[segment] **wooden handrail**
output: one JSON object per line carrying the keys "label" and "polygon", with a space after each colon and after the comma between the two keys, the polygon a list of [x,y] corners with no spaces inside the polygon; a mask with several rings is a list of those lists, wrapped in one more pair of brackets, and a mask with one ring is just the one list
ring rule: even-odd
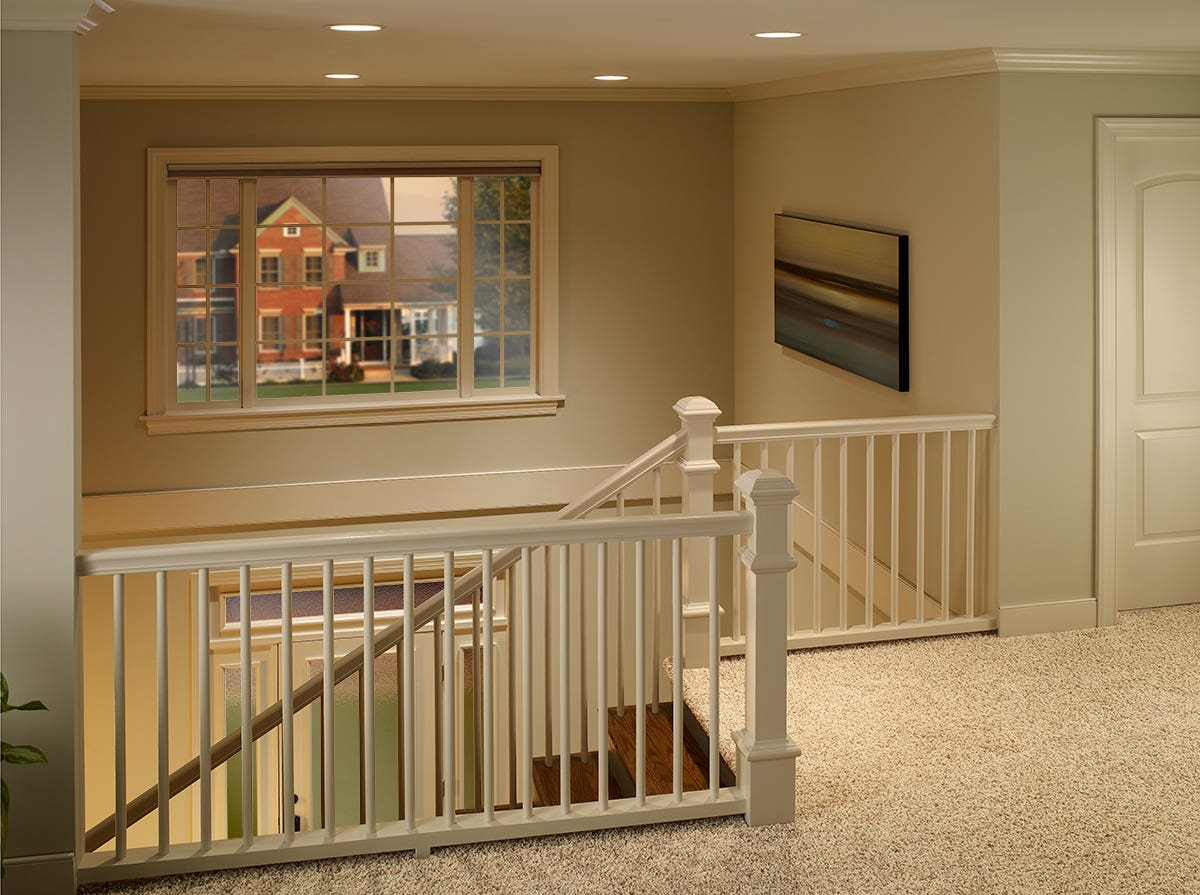
{"label": "wooden handrail", "polygon": [[[196,545],[174,546],[161,553],[154,548],[119,548],[82,553],[76,563],[79,575],[199,567],[205,558],[230,545],[217,542],[202,542]],[[684,441],[682,431],[668,437],[558,512],[556,521],[579,520],[650,470],[677,455]],[[372,547],[408,553],[425,537],[437,536],[432,532],[403,538],[404,550],[381,535],[336,537],[338,555],[361,555]],[[301,548],[302,538],[262,539],[250,549],[257,563],[277,559]],[[130,800],[125,811],[129,827],[158,808],[158,783]],[[168,798],[173,798],[200,779],[199,755],[168,776]],[[324,669],[293,690],[293,714],[315,702],[323,693]],[[251,721],[251,741],[256,741],[282,724],[282,700],[257,714]],[[114,813],[87,830],[83,841],[87,852],[93,852],[115,837],[116,818]],[[647,525],[644,520],[591,520],[576,529],[578,540],[602,539],[614,523],[623,527]],[[212,746],[211,768],[217,768],[242,750],[241,727]],[[363,668],[363,646],[359,646],[334,662],[331,670],[336,685]],[[414,630],[420,629],[444,611],[445,588],[414,610]],[[377,634],[373,645],[376,657],[403,641],[404,624],[401,618]],[[482,569],[479,565],[453,582],[455,601],[482,586]],[[520,560],[520,549],[510,547],[493,558],[493,575],[512,567]],[[440,532],[444,541],[465,544],[480,534]],[[504,530],[507,536],[532,536],[534,525]],[[676,515],[668,523],[674,526],[686,525],[690,517]],[[221,565],[231,564],[227,555]],[[715,514],[731,517],[745,514]]]}

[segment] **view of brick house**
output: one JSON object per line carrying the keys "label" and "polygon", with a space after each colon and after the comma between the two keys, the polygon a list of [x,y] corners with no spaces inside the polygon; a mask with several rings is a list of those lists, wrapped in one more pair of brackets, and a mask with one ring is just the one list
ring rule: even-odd
{"label": "view of brick house", "polygon": [[[257,212],[253,276],[255,381],[259,397],[290,397],[326,393],[399,390],[421,378],[423,387],[453,387],[457,354],[457,226],[443,218],[453,215],[454,202],[437,201],[440,219],[431,220],[427,195],[420,221],[404,222],[405,208],[395,210],[390,192],[411,180],[421,180],[425,193],[454,190],[454,179],[361,177],[259,177],[253,185]],[[204,392],[205,376],[211,376],[212,400],[237,397],[239,294],[243,279],[240,219],[241,185],[232,178],[179,178],[177,191],[176,328],[179,401]]]}

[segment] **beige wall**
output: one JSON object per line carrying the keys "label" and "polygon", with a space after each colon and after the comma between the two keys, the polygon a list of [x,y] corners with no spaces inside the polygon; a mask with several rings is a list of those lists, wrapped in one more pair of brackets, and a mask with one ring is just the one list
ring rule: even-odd
{"label": "beige wall", "polygon": [[[738,422],[787,421],[932,413],[995,412],[998,400],[997,177],[997,84],[994,76],[977,76],[848,90],[744,103],[735,110],[735,390]],[[909,234],[910,348],[910,391],[903,394],[775,344],[773,294],[773,214],[783,211],[893,230]],[[902,447],[901,573],[915,580],[915,445],[908,439]],[[933,551],[940,542],[939,452],[931,447],[926,540]],[[825,522],[837,525],[837,452],[827,452],[823,485]],[[876,515],[878,556],[887,559],[887,490],[880,488]],[[851,449],[850,490],[855,496],[865,493],[862,445]],[[848,524],[851,538],[864,543],[865,518],[861,498],[853,499]],[[803,501],[811,505],[811,475],[801,450],[796,461]],[[955,538],[952,563],[953,581],[963,580],[962,551]],[[889,475],[886,450],[877,455],[880,483]],[[926,565],[936,570],[941,562],[933,554]],[[976,569],[985,580],[989,572],[982,562]],[[930,577],[928,591],[937,591],[937,582]],[[782,452],[771,461],[782,469]]]}
{"label": "beige wall", "polygon": [[[997,325],[997,86],[994,76],[976,76],[848,90],[743,103],[735,108],[735,394],[739,423],[904,414],[995,411],[998,396]],[[773,343],[773,214],[783,211],[900,231],[910,235],[910,298],[911,392],[902,394]]]}
{"label": "beige wall", "polygon": [[[82,109],[83,339],[83,489],[85,494],[624,463],[678,426],[670,405],[684,394],[707,394],[728,410],[732,406],[731,107],[723,104],[391,102],[86,102]],[[148,436],[137,420],[145,405],[145,150],[148,146],[335,144],[550,143],[561,146],[560,313],[561,382],[567,405],[553,418],[223,434]]]}
{"label": "beige wall", "polygon": [[1007,605],[1094,597],[1095,308],[1094,151],[1096,116],[1172,116],[1200,114],[1200,78],[1101,74],[1087,75],[1006,73],[999,76],[1000,142],[1000,541],[999,572],[1002,601]]}

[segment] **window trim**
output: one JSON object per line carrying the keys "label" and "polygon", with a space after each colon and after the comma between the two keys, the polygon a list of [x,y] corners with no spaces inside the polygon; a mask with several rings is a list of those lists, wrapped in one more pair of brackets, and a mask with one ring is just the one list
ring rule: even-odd
{"label": "window trim", "polygon": [[[559,383],[558,270],[558,146],[541,144],[496,146],[256,147],[152,148],[147,149],[148,240],[147,299],[147,380],[146,413],[140,418],[150,434],[312,427],[525,416],[553,415],[564,402]],[[366,165],[462,168],[477,165],[513,165],[537,163],[541,171],[534,194],[540,228],[533,252],[539,289],[534,314],[536,379],[529,394],[474,394],[468,352],[460,352],[463,384],[461,396],[430,393],[429,397],[409,395],[396,401],[321,401],[318,406],[243,407],[234,403],[211,402],[199,409],[173,406],[169,396],[175,377],[168,374],[168,363],[174,356],[174,318],[172,301],[175,287],[174,247],[166,237],[175,225],[175,211],[167,181],[168,166],[238,169],[246,177],[257,168],[303,167],[345,165],[349,169]],[[252,295],[244,295],[243,307],[252,303]],[[470,265],[470,258],[460,258],[460,263]]]}

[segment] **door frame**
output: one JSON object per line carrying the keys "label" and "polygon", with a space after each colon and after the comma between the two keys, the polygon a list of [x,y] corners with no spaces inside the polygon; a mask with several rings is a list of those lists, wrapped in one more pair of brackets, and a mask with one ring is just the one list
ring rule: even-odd
{"label": "door frame", "polygon": [[1096,475],[1095,572],[1098,626],[1115,625],[1117,609],[1116,574],[1118,552],[1116,495],[1117,489],[1117,338],[1116,321],[1118,294],[1116,267],[1116,247],[1117,149],[1120,142],[1200,137],[1200,118],[1127,118],[1097,117],[1096,122],[1096,192],[1097,284]]}

